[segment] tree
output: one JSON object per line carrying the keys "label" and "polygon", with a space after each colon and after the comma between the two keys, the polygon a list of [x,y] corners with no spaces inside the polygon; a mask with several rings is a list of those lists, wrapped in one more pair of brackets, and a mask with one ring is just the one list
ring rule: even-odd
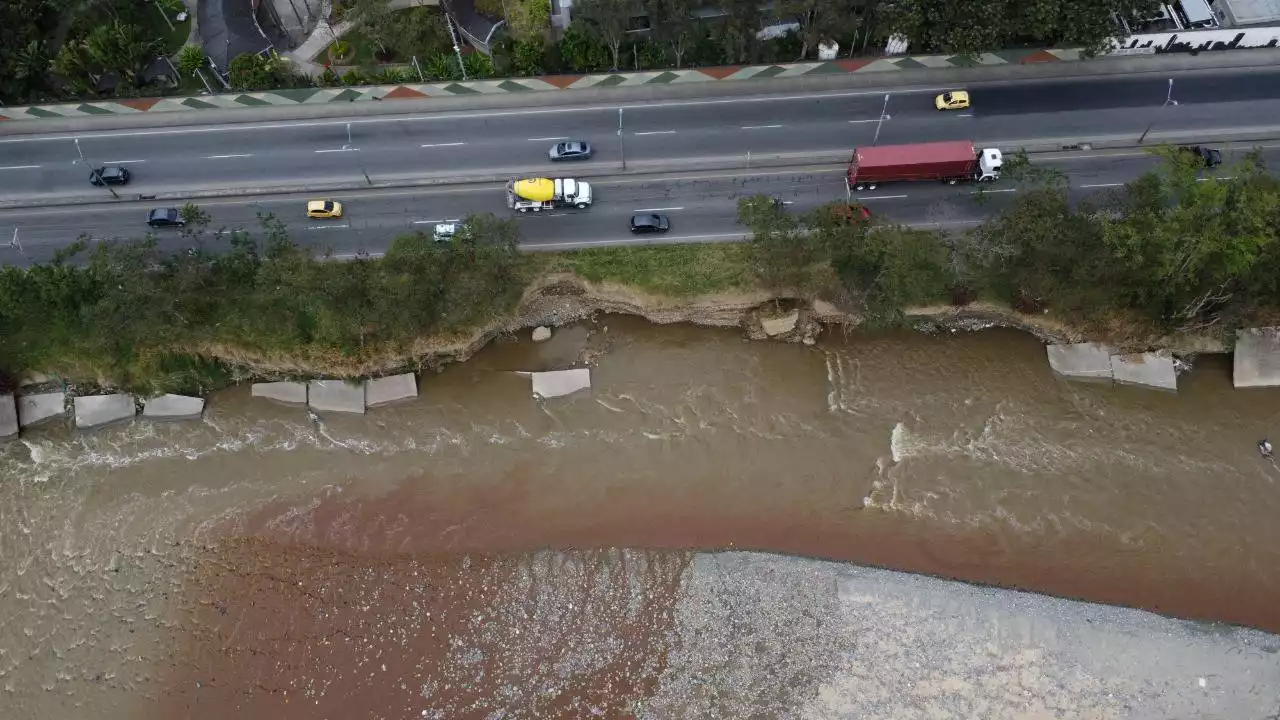
{"label": "tree", "polygon": [[847,0],[781,0],[776,11],[781,20],[793,20],[800,25],[798,34],[801,42],[800,60],[807,58],[809,50],[816,47],[823,37],[834,35],[854,23],[850,5]]}
{"label": "tree", "polygon": [[747,63],[753,60],[759,44],[758,34],[762,28],[764,18],[759,2],[755,0],[723,0],[723,8],[726,14],[722,29],[721,41],[727,63]]}
{"label": "tree", "polygon": [[881,4],[879,14],[879,28],[884,35],[905,35],[917,51],[974,55],[1015,45],[1045,45],[1068,44],[1085,48],[1086,53],[1096,53],[1117,33],[1114,15],[1131,20],[1151,17],[1159,4],[1158,0],[895,0]]}
{"label": "tree", "polygon": [[626,38],[633,12],[636,8],[636,0],[580,0],[574,7],[574,14],[590,24],[594,35],[603,43],[610,53],[612,61],[610,71],[618,70],[621,44]]}
{"label": "tree", "polygon": [[391,23],[386,39],[400,54],[408,56],[416,56],[420,62],[425,58],[435,55],[452,51],[452,43],[443,13],[439,12],[429,12],[424,8],[396,13],[395,22]]}
{"label": "tree", "polygon": [[1165,163],[1158,172],[1148,173],[1113,196],[1101,218],[1103,238],[1113,260],[1128,272],[1127,294],[1130,301],[1176,329],[1185,330],[1217,323],[1220,309],[1232,300],[1242,278],[1250,276],[1262,256],[1280,239],[1276,220],[1280,215],[1280,199],[1275,182],[1256,155],[1228,172],[1234,179],[1225,181],[1198,172],[1204,166],[1198,156],[1173,149],[1164,149]]}
{"label": "tree", "polygon": [[345,19],[377,45],[379,55],[386,57],[389,53],[388,43],[396,32],[395,27],[405,13],[393,13],[388,0],[352,0],[347,6]]}
{"label": "tree", "polygon": [[814,289],[819,271],[829,258],[822,240],[807,231],[794,216],[768,196],[759,195],[740,199],[738,203],[738,221],[751,231],[750,261],[753,273],[766,287],[787,292],[807,292]]}
{"label": "tree", "polygon": [[697,21],[693,13],[697,6],[695,0],[648,0],[648,10],[656,38],[670,48],[675,61],[675,68],[682,68],[684,56],[696,40],[695,30]]}

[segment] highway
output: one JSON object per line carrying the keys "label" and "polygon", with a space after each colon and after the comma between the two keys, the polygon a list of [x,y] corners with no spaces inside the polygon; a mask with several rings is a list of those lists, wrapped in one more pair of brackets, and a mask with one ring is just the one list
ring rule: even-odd
{"label": "highway", "polygon": [[[488,183],[424,189],[371,189],[343,194],[347,216],[336,220],[308,220],[303,213],[307,195],[219,198],[199,203],[212,219],[198,241],[215,248],[230,229],[256,230],[261,213],[281,218],[298,244],[340,256],[382,253],[396,234],[417,230],[430,231],[434,224],[485,212],[515,216],[527,249],[568,249],[648,242],[721,242],[742,239],[744,230],[736,221],[737,198],[762,193],[783,197],[797,213],[846,196],[841,167],[824,166],[764,172],[744,170],[604,178],[594,182],[597,199],[593,208],[517,216],[505,207],[502,185]],[[59,249],[84,234],[93,241],[138,237],[144,234],[146,206],[132,203],[0,211],[0,234],[17,227],[20,249],[0,246],[0,263],[21,264],[45,262]],[[964,229],[1010,203],[1018,188],[1007,181],[988,186],[915,183],[892,185],[853,196],[886,221],[945,229]],[[1036,164],[1057,168],[1068,177],[1075,198],[1121,185],[1156,165],[1157,159],[1141,149],[1035,155]],[[661,211],[671,217],[672,231],[664,236],[632,237],[625,226],[630,213],[643,210]],[[155,232],[165,250],[180,251],[196,243],[191,234],[165,228]],[[1264,158],[1273,163],[1280,160],[1280,144],[1263,145]],[[1242,151],[1226,150],[1223,157],[1229,165]]]}
{"label": "highway", "polygon": [[[933,109],[933,95],[944,87],[889,93],[870,90],[594,105],[353,117],[345,118],[0,137],[0,200],[11,202],[55,196],[111,197],[108,190],[87,184],[91,166],[124,165],[132,171],[135,181],[118,192],[127,197],[167,192],[227,189],[268,192],[275,188],[339,182],[385,182],[408,178],[521,171],[572,175],[573,164],[554,166],[545,158],[548,147],[562,137],[589,141],[598,148],[592,166],[622,169],[624,155],[631,171],[704,157],[744,157],[749,153],[845,152],[858,145],[972,138],[986,144],[1041,138],[1068,140],[1085,136],[1140,136],[1144,130],[1202,132],[1210,142],[1218,130],[1274,124],[1280,113],[1280,69],[1255,69],[1175,72],[1165,76],[1143,75],[974,84],[967,87],[975,102],[971,112],[940,113]],[[384,211],[360,208],[365,215]]]}

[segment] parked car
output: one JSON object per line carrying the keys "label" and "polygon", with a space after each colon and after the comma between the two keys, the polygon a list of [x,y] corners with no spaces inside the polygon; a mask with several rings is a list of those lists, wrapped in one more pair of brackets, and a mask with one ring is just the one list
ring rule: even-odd
{"label": "parked car", "polygon": [[176,208],[157,208],[150,211],[148,218],[148,225],[154,228],[165,227],[185,227],[185,220],[182,219],[180,211]]}
{"label": "parked car", "polygon": [[935,106],[939,111],[956,110],[966,109],[970,107],[970,99],[969,94],[965,91],[958,90],[956,91],[951,91],[938,95],[935,99]]}
{"label": "parked car", "polygon": [[310,200],[307,206],[307,217],[311,218],[324,219],[341,218],[343,215],[343,207],[340,202],[329,200]]}
{"label": "parked car", "polygon": [[93,186],[115,185],[125,185],[130,181],[131,175],[127,169],[119,166],[111,166],[99,168],[91,172],[89,180]]}
{"label": "parked car", "polygon": [[1199,146],[1180,146],[1182,151],[1194,154],[1200,158],[1206,168],[1213,168],[1222,164],[1222,157],[1221,152],[1217,149]]}
{"label": "parked car", "polygon": [[668,216],[655,213],[637,213],[632,216],[630,222],[630,228],[632,233],[640,234],[645,233],[660,233],[667,232],[670,226]]}
{"label": "parked car", "polygon": [[583,160],[590,159],[594,153],[593,147],[589,144],[585,142],[575,141],[560,142],[552,146],[549,152],[550,161]]}

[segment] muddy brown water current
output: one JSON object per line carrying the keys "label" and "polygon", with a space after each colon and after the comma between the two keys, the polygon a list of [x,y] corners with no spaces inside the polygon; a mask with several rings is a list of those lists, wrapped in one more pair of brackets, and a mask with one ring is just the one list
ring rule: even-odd
{"label": "muddy brown water current", "polygon": [[[935,337],[904,331],[826,337],[815,347],[744,341],[736,331],[660,326],[613,317],[562,331],[548,344],[498,343],[467,363],[421,379],[418,400],[312,424],[303,410],[250,399],[243,387],[214,395],[203,422],[167,425],[136,422],[85,434],[45,427],[0,450],[0,701],[5,717],[184,717],[628,717],[654,688],[672,641],[671,608],[692,549],[752,549],[852,561],[1280,631],[1280,468],[1257,457],[1255,440],[1280,433],[1280,391],[1233,391],[1228,358],[1202,357],[1175,394],[1060,381],[1051,375],[1038,340],[1006,329]],[[585,347],[596,350],[592,392],[539,402],[516,371],[564,367]]]}

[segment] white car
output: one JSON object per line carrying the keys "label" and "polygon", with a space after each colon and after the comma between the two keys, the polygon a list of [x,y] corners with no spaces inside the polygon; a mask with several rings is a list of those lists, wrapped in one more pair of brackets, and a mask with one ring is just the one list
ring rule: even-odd
{"label": "white car", "polygon": [[447,242],[452,240],[457,233],[459,226],[457,223],[440,223],[435,225],[433,235],[436,242]]}

